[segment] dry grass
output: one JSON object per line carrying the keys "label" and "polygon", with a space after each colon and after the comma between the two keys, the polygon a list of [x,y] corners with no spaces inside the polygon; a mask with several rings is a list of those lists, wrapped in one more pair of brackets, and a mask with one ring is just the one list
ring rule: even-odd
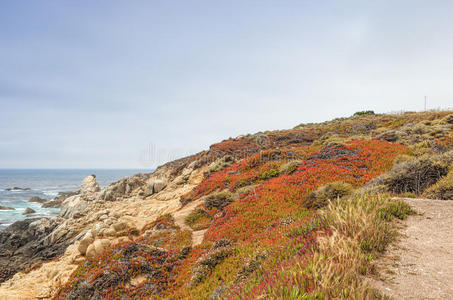
{"label": "dry grass", "polygon": [[318,238],[318,249],[314,254],[312,261],[306,271],[310,272],[314,282],[314,295],[322,295],[322,299],[381,299],[382,297],[362,280],[362,275],[374,272],[371,261],[385,249],[388,244],[392,241],[396,234],[394,226],[390,221],[395,217],[402,219],[412,212],[408,205],[400,201],[391,200],[387,195],[360,195],[346,201],[339,200],[332,202],[324,209],[319,212],[322,218],[329,219],[331,234]]}

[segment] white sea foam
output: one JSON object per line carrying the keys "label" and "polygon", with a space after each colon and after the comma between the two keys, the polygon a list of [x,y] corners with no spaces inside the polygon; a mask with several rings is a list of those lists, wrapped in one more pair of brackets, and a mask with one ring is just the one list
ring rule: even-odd
{"label": "white sea foam", "polygon": [[54,197],[58,195],[58,192],[56,191],[43,191],[43,195],[44,193],[45,195]]}

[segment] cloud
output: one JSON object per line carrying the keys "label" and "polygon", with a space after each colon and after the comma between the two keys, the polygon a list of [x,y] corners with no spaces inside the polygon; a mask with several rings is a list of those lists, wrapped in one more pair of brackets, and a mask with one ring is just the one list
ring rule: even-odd
{"label": "cloud", "polygon": [[125,168],[143,167],[143,154],[151,145],[163,153],[155,163],[208,148],[210,144],[232,136],[266,130],[290,128],[302,122],[315,122],[353,114],[356,110],[373,109],[379,112],[423,109],[423,96],[428,95],[428,108],[451,107],[453,66],[452,2],[440,1],[435,5],[421,1],[343,1],[306,2],[302,1],[234,1],[223,2],[201,1],[194,2],[102,1],[54,2],[28,1],[26,5],[16,2],[0,3],[0,122],[0,167]]}

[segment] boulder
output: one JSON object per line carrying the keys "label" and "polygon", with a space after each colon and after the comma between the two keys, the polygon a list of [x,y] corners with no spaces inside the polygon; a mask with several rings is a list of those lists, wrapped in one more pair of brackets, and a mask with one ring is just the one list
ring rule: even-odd
{"label": "boulder", "polygon": [[144,189],[144,196],[146,197],[159,192],[163,190],[167,185],[163,180],[158,179],[151,181]]}
{"label": "boulder", "polygon": [[98,239],[93,242],[93,243],[89,245],[86,251],[86,256],[91,259],[98,255],[102,254],[111,244],[110,240],[106,239]]}
{"label": "boulder", "polygon": [[90,244],[87,248],[86,250],[86,254],[85,255],[89,258],[94,258],[96,255],[95,248],[94,244]]}
{"label": "boulder", "polygon": [[117,232],[124,230],[125,230],[129,227],[128,226],[126,222],[117,222],[112,225],[113,229]]}
{"label": "boulder", "polygon": [[156,193],[160,192],[161,191],[166,187],[166,183],[162,180],[155,180],[153,183],[153,192]]}
{"label": "boulder", "polygon": [[116,233],[115,228],[114,230],[113,226],[111,226],[102,233],[106,236],[114,236]]}
{"label": "boulder", "polygon": [[47,199],[44,199],[37,196],[33,196],[35,197],[31,197],[28,201],[29,202],[44,203],[48,201]]}
{"label": "boulder", "polygon": [[88,231],[85,235],[80,242],[78,246],[78,250],[82,255],[86,255],[88,247],[94,242],[94,239],[90,231]]}
{"label": "boulder", "polygon": [[31,208],[27,207],[25,211],[24,210],[23,215],[26,215],[35,213],[36,211]]}

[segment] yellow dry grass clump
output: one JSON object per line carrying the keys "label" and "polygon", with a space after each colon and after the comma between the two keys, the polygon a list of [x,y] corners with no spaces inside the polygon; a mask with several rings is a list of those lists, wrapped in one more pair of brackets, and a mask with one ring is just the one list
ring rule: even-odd
{"label": "yellow dry grass clump", "polygon": [[388,195],[369,195],[365,194],[353,197],[347,200],[337,200],[332,202],[324,209],[319,211],[320,217],[328,221],[331,234],[323,236],[318,238],[318,248],[313,257],[309,268],[315,283],[314,295],[318,295],[323,299],[382,299],[380,295],[369,287],[366,282],[362,280],[361,276],[373,272],[372,260],[383,251],[396,235],[395,225],[391,221],[395,218],[403,219],[412,212],[411,208],[404,202],[393,200]]}

